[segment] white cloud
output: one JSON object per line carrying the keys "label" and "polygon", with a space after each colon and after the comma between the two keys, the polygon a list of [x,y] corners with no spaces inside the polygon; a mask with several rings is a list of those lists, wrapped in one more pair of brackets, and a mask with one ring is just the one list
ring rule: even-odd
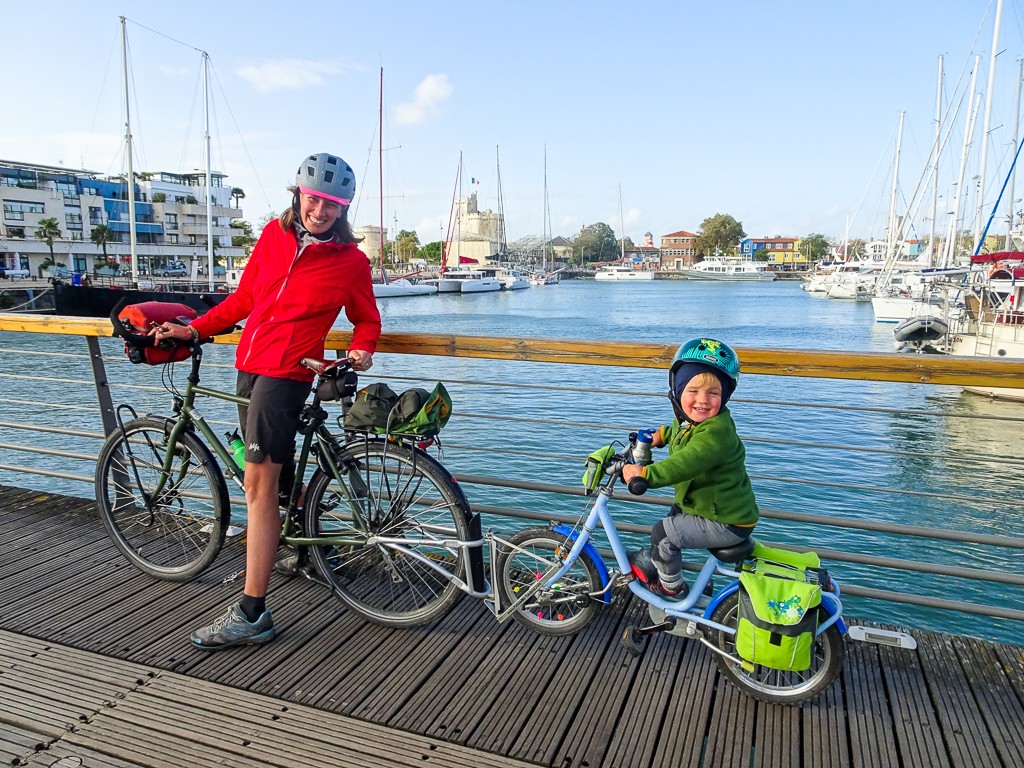
{"label": "white cloud", "polygon": [[426,122],[435,118],[439,113],[441,104],[447,100],[453,92],[453,88],[446,74],[434,74],[426,76],[415,89],[413,101],[399,104],[395,110],[395,118],[399,124],[414,124]]}
{"label": "white cloud", "polygon": [[283,59],[285,60],[266,61],[258,65],[239,67],[235,70],[236,74],[250,83],[257,91],[266,92],[289,90],[302,90],[327,85],[327,79],[323,76],[337,74],[342,71],[342,67],[334,63],[297,59]]}

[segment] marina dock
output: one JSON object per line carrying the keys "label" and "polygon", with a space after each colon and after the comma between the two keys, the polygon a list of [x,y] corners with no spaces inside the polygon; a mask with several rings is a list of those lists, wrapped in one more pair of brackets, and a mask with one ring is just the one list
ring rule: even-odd
{"label": "marina dock", "polygon": [[851,642],[841,677],[823,697],[795,708],[758,703],[719,678],[707,648],[696,642],[656,635],[639,659],[632,659],[617,641],[624,625],[638,619],[639,606],[623,599],[580,634],[556,639],[533,634],[514,624],[498,625],[481,603],[466,599],[436,625],[401,631],[374,626],[346,611],[320,586],[301,578],[274,577],[271,588],[280,637],[268,646],[209,653],[191,648],[186,635],[237,597],[238,582],[224,581],[242,567],[242,548],[237,539],[202,578],[186,584],[159,583],[133,569],[110,545],[91,501],[5,486],[0,491],[0,759],[4,765],[153,767],[199,765],[264,766],[550,766],[554,767],[757,766],[935,766],[1007,768],[1024,765],[1024,648],[916,630],[916,652]]}

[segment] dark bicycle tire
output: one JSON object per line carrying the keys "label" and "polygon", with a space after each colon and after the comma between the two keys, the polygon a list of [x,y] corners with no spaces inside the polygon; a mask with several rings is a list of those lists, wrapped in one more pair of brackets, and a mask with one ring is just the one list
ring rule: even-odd
{"label": "dark bicycle tire", "polygon": [[463,494],[447,470],[423,451],[383,440],[357,441],[344,447],[335,458],[353,495],[351,504],[335,477],[319,468],[312,475],[306,492],[305,534],[310,537],[346,535],[365,539],[367,534],[399,540],[391,543],[370,543],[342,547],[310,546],[310,559],[319,575],[343,604],[376,624],[393,627],[408,627],[426,624],[446,614],[464,594],[458,584],[431,566],[428,562],[464,580],[468,553],[464,547],[435,544],[420,538],[423,533],[453,541],[466,541],[471,513]]}
{"label": "dark bicycle tire", "polygon": [[[553,588],[539,591],[513,613],[512,617],[522,625],[538,633],[549,635],[571,634],[581,630],[593,621],[603,603],[598,595],[602,592],[601,576],[591,557],[584,550],[574,565]],[[508,538],[508,545],[500,546],[493,572],[493,577],[503,610],[512,605],[525,590],[533,587],[541,575],[551,569],[571,549],[572,541],[548,528],[534,527],[516,533]]]}
{"label": "dark bicycle tire", "polygon": [[150,495],[161,475],[167,444],[168,421],[152,418],[141,418],[127,422],[106,439],[98,456],[95,479],[95,492],[101,519],[114,545],[138,569],[155,578],[171,581],[188,581],[206,569],[214,560],[222,547],[229,522],[229,500],[224,477],[210,450],[194,435],[184,432],[178,439],[175,449],[176,458],[164,489],[150,511],[142,497]]}
{"label": "dark bicycle tire", "polygon": [[[718,653],[714,654],[716,662],[722,675],[732,683],[749,695],[757,699],[783,705],[793,705],[816,697],[829,687],[841,672],[845,648],[845,641],[837,626],[833,624],[816,637],[812,649],[811,668],[801,672],[780,671],[757,665],[748,671],[729,658]],[[716,608],[711,617],[712,621],[734,629],[737,625],[739,597],[735,592],[723,600]],[[707,632],[713,645],[731,656],[736,657],[734,635],[710,627]]]}

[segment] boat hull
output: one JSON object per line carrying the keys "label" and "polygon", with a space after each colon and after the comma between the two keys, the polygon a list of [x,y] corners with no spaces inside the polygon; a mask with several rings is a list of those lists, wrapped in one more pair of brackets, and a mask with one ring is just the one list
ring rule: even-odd
{"label": "boat hull", "polygon": [[160,291],[154,290],[121,289],[92,286],[74,286],[58,280],[54,282],[54,302],[56,314],[83,317],[109,317],[112,311],[121,300],[127,298],[131,304],[151,301],[183,303],[189,306],[201,315],[225,299],[230,294],[217,292]]}

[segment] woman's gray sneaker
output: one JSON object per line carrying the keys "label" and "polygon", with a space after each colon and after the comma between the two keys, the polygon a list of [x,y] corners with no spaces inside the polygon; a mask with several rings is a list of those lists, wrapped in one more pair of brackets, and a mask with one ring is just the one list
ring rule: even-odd
{"label": "woman's gray sneaker", "polygon": [[242,645],[252,645],[266,643],[273,639],[276,633],[270,611],[266,609],[255,622],[248,622],[239,604],[235,603],[228,611],[211,625],[195,631],[191,636],[192,643],[197,647],[208,650],[217,650]]}

